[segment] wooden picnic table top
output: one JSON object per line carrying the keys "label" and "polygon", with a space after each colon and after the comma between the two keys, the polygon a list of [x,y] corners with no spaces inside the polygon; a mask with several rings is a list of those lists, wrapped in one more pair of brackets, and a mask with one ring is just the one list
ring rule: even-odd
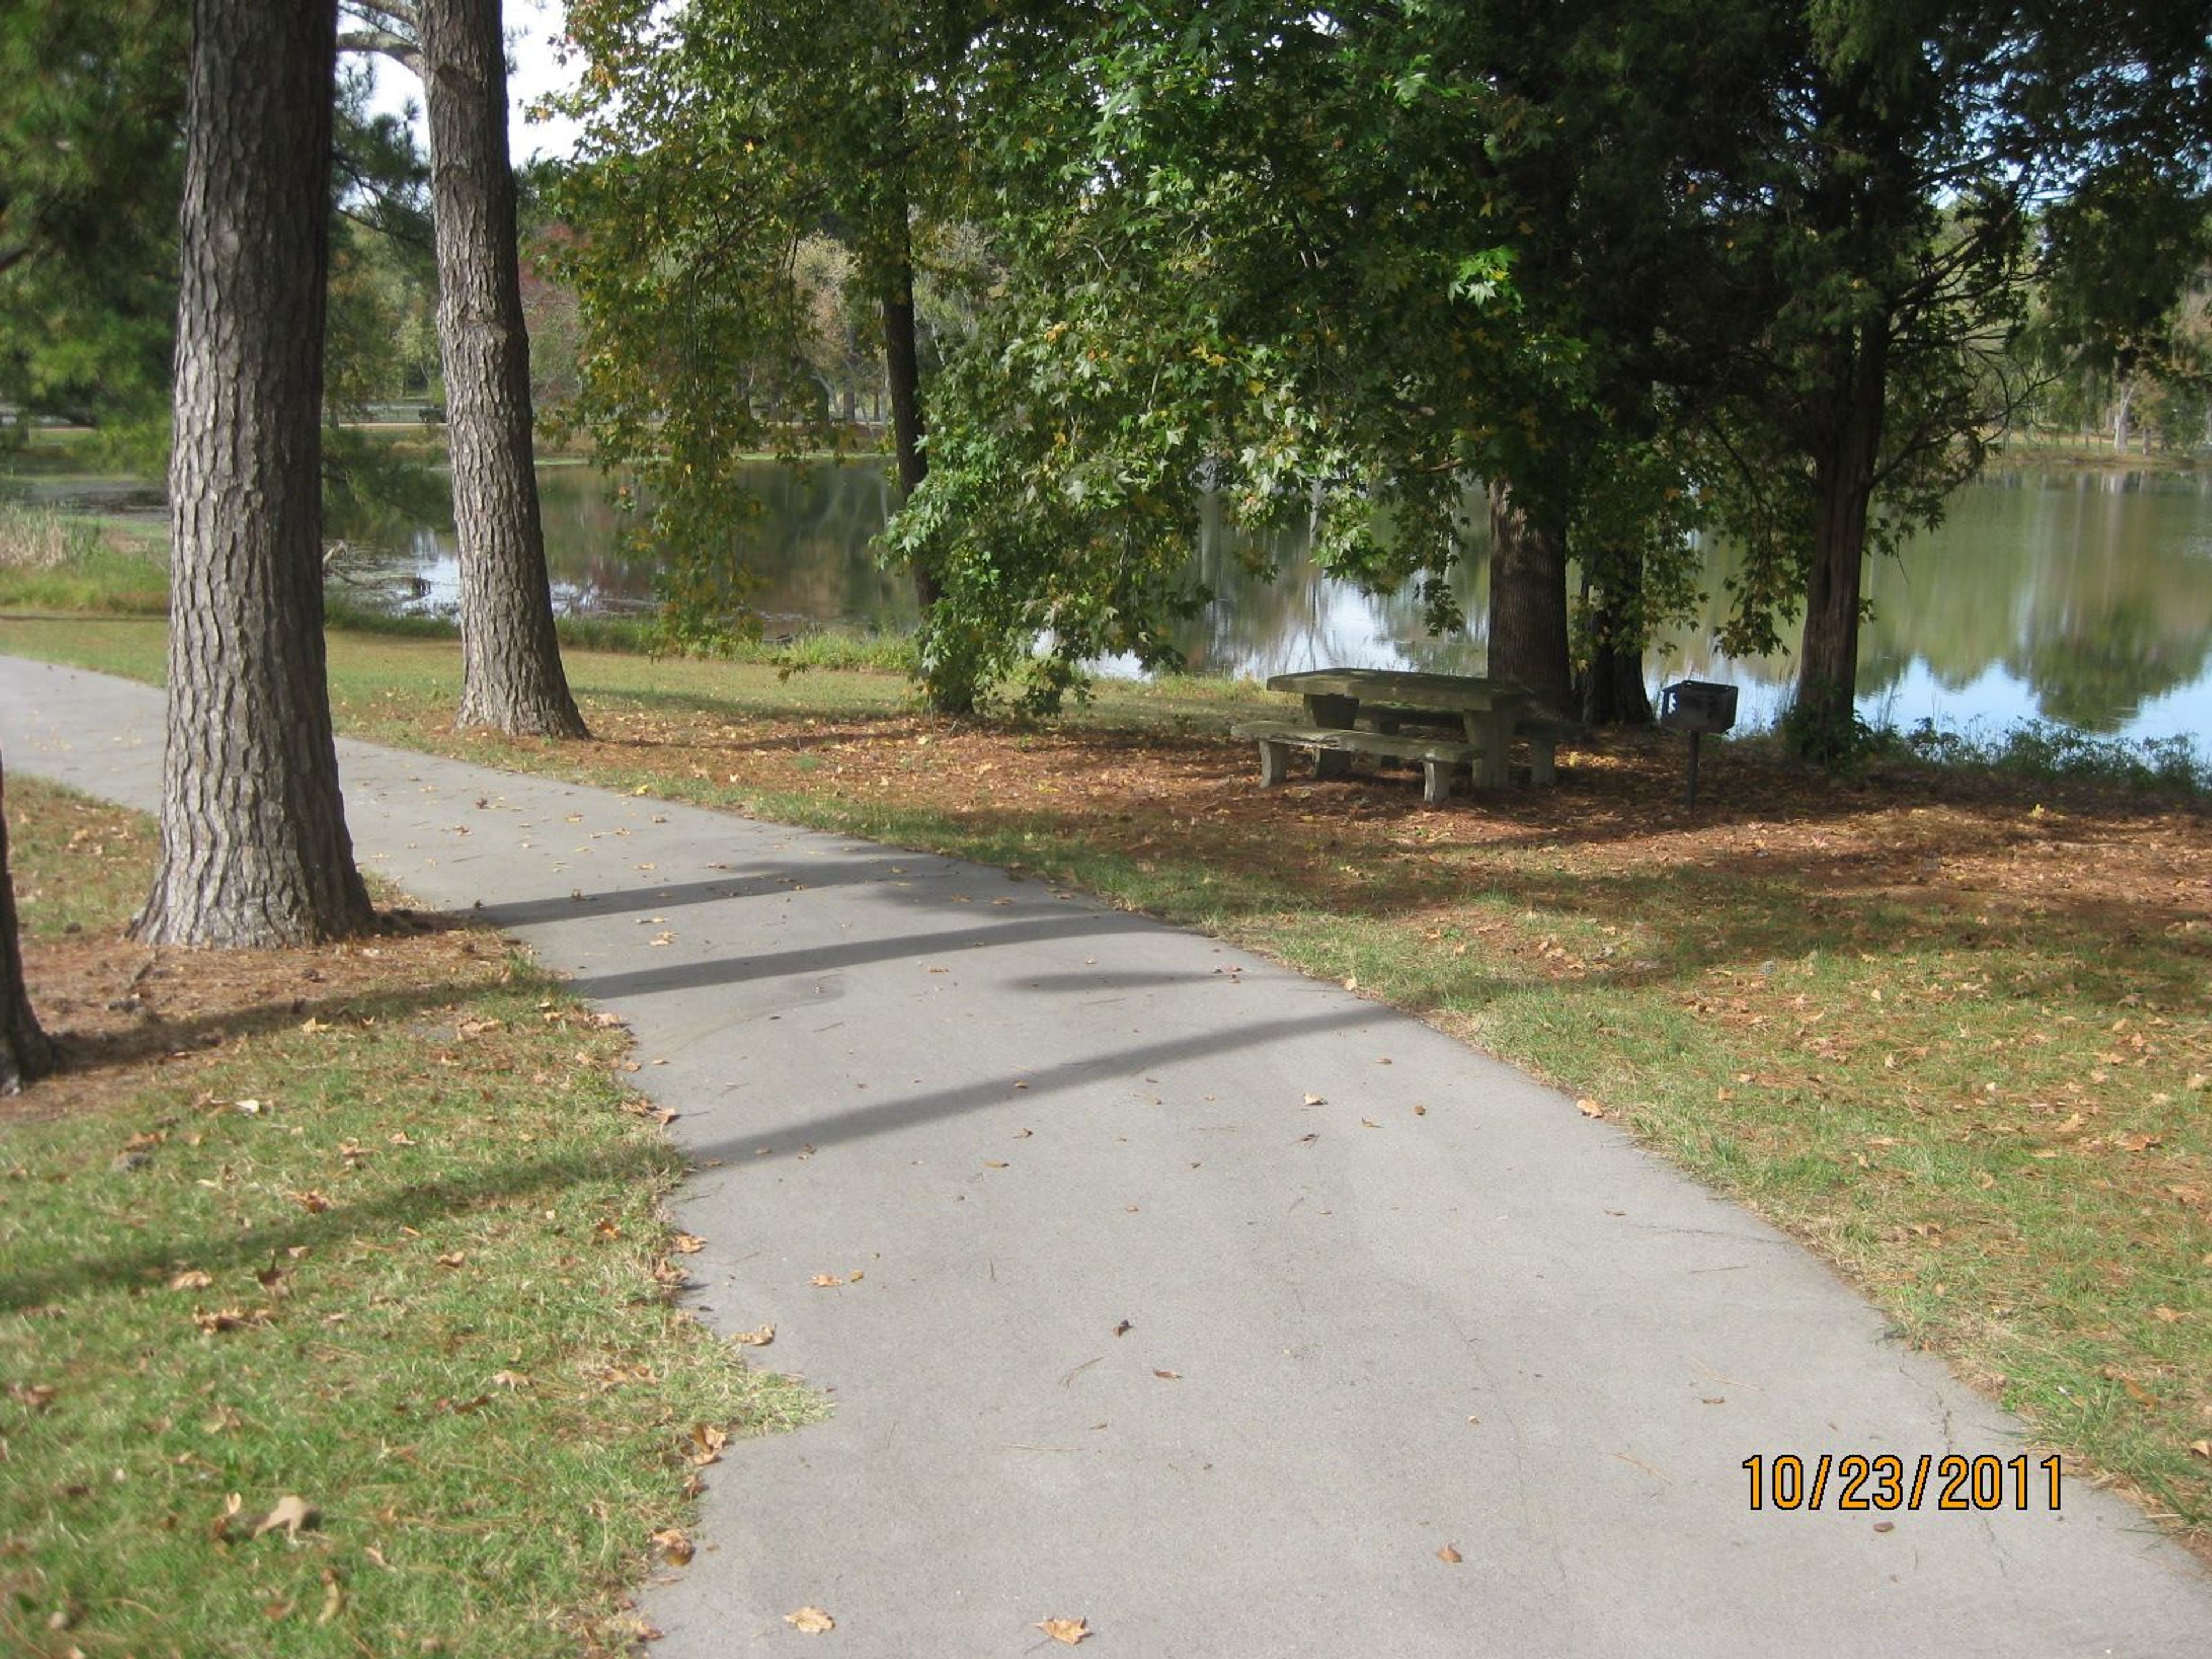
{"label": "wooden picnic table top", "polygon": [[1446,712],[1484,712],[1516,708],[1533,700],[1530,690],[1514,681],[1407,671],[1334,668],[1279,674],[1267,680],[1267,689],[1307,696],[1348,697],[1364,702],[1383,702]]}

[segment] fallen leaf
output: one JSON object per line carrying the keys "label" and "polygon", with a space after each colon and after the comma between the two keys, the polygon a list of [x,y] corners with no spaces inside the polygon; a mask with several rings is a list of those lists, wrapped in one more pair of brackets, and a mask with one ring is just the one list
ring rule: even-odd
{"label": "fallen leaf", "polygon": [[1594,1100],[1583,1097],[1576,1102],[1577,1109],[1583,1116],[1594,1119],[1603,1119],[1606,1115],[1605,1109]]}
{"label": "fallen leaf", "polygon": [[1445,1564],[1456,1565],[1463,1562],[1463,1558],[1454,1544],[1448,1542],[1436,1552],[1437,1558]]}
{"label": "fallen leaf", "polygon": [[754,1346],[766,1346],[775,1340],[775,1327],[770,1322],[750,1331],[743,1331],[734,1334],[731,1340],[738,1345]]}
{"label": "fallen leaf", "polygon": [[678,1528],[670,1528],[651,1534],[651,1540],[662,1553],[665,1559],[672,1565],[682,1566],[689,1565],[695,1553],[694,1546],[685,1533]]}
{"label": "fallen leaf", "polygon": [[670,1247],[674,1252],[683,1254],[695,1254],[703,1249],[705,1240],[687,1233],[678,1232],[674,1237]]}
{"label": "fallen leaf", "polygon": [[2161,1322],[2169,1324],[2178,1322],[2185,1317],[2183,1314],[2167,1306],[2159,1305],[2151,1310],[2154,1317]]}
{"label": "fallen leaf", "polygon": [[809,1282],[812,1286],[820,1288],[836,1287],[843,1285],[847,1282],[842,1276],[830,1273],[817,1273],[811,1278]]}
{"label": "fallen leaf", "polygon": [[465,1252],[455,1251],[450,1253],[441,1255],[434,1258],[437,1266],[450,1268],[457,1268],[465,1264],[466,1256]]}
{"label": "fallen leaf", "polygon": [[316,1621],[319,1626],[328,1625],[343,1611],[347,1600],[343,1581],[335,1569],[325,1568],[322,1576],[325,1589],[325,1601]]}
{"label": "fallen leaf", "polygon": [[2191,1443],[2190,1449],[2192,1453],[2208,1460],[2212,1460],[2212,1439],[2200,1439]]}
{"label": "fallen leaf", "polygon": [[719,1426],[708,1424],[696,1424],[691,1432],[693,1449],[690,1455],[690,1462],[696,1467],[706,1467],[718,1462],[727,1440],[727,1432]]}
{"label": "fallen leaf", "polygon": [[251,1325],[260,1325],[269,1322],[266,1310],[257,1310],[250,1314],[235,1306],[211,1312],[196,1308],[193,1316],[194,1322],[204,1331],[210,1334],[217,1334]]}
{"label": "fallen leaf", "polygon": [[251,1536],[257,1539],[267,1533],[280,1528],[285,1532],[289,1541],[296,1542],[299,1530],[303,1526],[312,1528],[317,1517],[315,1509],[298,1495],[289,1494],[283,1497],[252,1529]]}
{"label": "fallen leaf", "polygon": [[531,1386],[532,1379],[526,1375],[502,1369],[493,1375],[489,1381],[495,1385],[511,1390]]}
{"label": "fallen leaf", "polygon": [[983,1161],[985,1168],[998,1170],[1008,1169],[1010,1165],[1006,1161],[987,1159]]}
{"label": "fallen leaf", "polygon": [[1153,1371],[1154,1377],[1164,1380],[1181,1380],[1181,1373],[1171,1370],[1156,1368]]}
{"label": "fallen leaf", "polygon": [[1054,1640],[1067,1645],[1077,1645],[1094,1632],[1088,1628],[1087,1619],[1047,1618],[1033,1626],[1042,1631]]}
{"label": "fallen leaf", "polygon": [[1122,1336],[1133,1328],[1132,1322],[1125,1319],[1118,1322],[1113,1329],[1113,1334],[1117,1337]]}
{"label": "fallen leaf", "polygon": [[175,1274],[167,1281],[167,1288],[173,1291],[204,1289],[212,1286],[213,1278],[203,1270],[191,1269]]}
{"label": "fallen leaf", "polygon": [[835,1622],[830,1614],[820,1607],[808,1605],[784,1616],[785,1621],[803,1633],[814,1634],[826,1633],[835,1628]]}
{"label": "fallen leaf", "polygon": [[332,1200],[319,1188],[289,1194],[290,1200],[309,1213],[322,1213],[332,1207]]}
{"label": "fallen leaf", "polygon": [[1325,1097],[1315,1093],[1308,1092],[1304,1095],[1304,1103],[1306,1106],[1312,1107],[1325,1105],[1327,1102]]}

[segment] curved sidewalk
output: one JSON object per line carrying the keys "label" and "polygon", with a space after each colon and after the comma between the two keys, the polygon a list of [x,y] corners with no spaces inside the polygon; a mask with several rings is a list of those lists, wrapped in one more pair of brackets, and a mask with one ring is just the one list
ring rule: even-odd
{"label": "curved sidewalk", "polygon": [[[636,1033],[641,1087],[680,1115],[672,1131],[699,1166],[676,1218],[708,1243],[691,1261],[706,1317],[729,1332],[775,1324],[764,1360],[831,1393],[829,1422],[731,1449],[715,1468],[694,1564],[647,1595],[660,1655],[695,1658],[784,1650],[932,1659],[1056,1651],[1038,1621],[1087,1619],[1097,1655],[1274,1659],[1276,1656],[1892,1656],[2199,1659],[2212,1650],[2212,1577],[2125,1505],[2068,1476],[2054,1513],[2038,1466],[2026,1511],[1939,1512],[1933,1478],[1917,1510],[1842,1512],[1833,1475],[1818,1512],[1749,1509],[1745,1459],[1848,1452],[2019,1456],[2020,1425],[1885,1334],[1883,1320],[1786,1237],[1677,1175],[1553,1091],[1390,1010],[1223,946],[981,867],[349,742],[340,750],[359,856],[428,905],[483,909]],[[6,765],[150,810],[159,788],[160,696],[112,679],[0,658],[0,750]],[[812,1638],[784,1619],[805,1604],[829,1610],[836,1629]]]}

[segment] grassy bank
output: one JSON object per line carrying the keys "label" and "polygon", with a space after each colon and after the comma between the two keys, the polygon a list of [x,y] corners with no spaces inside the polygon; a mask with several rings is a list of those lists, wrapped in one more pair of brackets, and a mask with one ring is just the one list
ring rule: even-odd
{"label": "grassy bank", "polygon": [[129,945],[118,926],[148,888],[154,838],[145,820],[11,776],[7,805],[32,992],[47,1027],[63,1033],[66,1070],[0,1107],[0,1650],[15,1656],[615,1655],[641,1634],[629,1595],[659,1558],[683,1552],[691,1486],[717,1437],[796,1421],[813,1407],[799,1390],[744,1363],[668,1300],[683,1259],[657,1208],[681,1164],[622,1079],[625,1042],[487,933],[398,915],[386,936],[334,949],[183,957]]}
{"label": "grassy bank", "polygon": [[[356,735],[1014,865],[1248,945],[1395,1005],[1553,1079],[1680,1165],[1807,1240],[1886,1310],[1901,1331],[2027,1417],[2040,1439],[2127,1489],[2202,1549],[2212,1533],[2212,846],[2201,798],[2048,770],[1929,765],[1901,748],[1852,780],[1804,774],[1756,741],[1711,747],[1698,811],[1682,807],[1680,740],[1625,735],[1565,750],[1563,783],[1425,807],[1402,776],[1257,789],[1255,759],[1226,724],[1277,701],[1249,686],[1103,684],[1096,704],[1059,725],[936,721],[912,712],[904,681],[884,674],[577,653],[568,665],[596,738],[572,746],[508,741],[451,730],[459,663],[446,643],[335,635],[331,684],[341,725]],[[158,629],[58,623],[0,623],[0,647],[151,678],[160,671]]]}

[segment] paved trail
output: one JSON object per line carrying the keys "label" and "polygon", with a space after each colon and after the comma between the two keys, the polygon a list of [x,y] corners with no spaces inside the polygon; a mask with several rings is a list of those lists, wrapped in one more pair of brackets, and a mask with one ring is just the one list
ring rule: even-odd
{"label": "paved trail", "polygon": [[[1885,1335],[1883,1320],[1783,1236],[1667,1170],[1553,1091],[1392,1012],[1232,950],[976,866],[361,744],[341,744],[350,823],[362,860],[434,907],[474,903],[636,1031],[646,1090],[682,1114],[673,1132],[703,1170],[681,1200],[708,1317],[727,1330],[775,1324],[769,1359],[834,1394],[828,1423],[733,1449],[715,1469],[696,1563],[647,1597],[665,1659],[781,1651],[934,1659],[1054,1651],[1036,1621],[1086,1617],[1103,1657],[1621,1656],[2094,1656],[2196,1659],[2212,1652],[2212,1579],[2125,1506],[2069,1480],[2054,1514],[2038,1484],[2027,1512],[1919,1512],[1840,1513],[1832,1477],[1820,1513],[1749,1511],[1744,1459],[1784,1453],[2017,1454],[2020,1425]],[[0,659],[0,742],[8,765],[150,809],[158,787],[159,696],[116,681]],[[804,1637],[783,1616],[808,1603],[834,1614],[832,1635]]]}

